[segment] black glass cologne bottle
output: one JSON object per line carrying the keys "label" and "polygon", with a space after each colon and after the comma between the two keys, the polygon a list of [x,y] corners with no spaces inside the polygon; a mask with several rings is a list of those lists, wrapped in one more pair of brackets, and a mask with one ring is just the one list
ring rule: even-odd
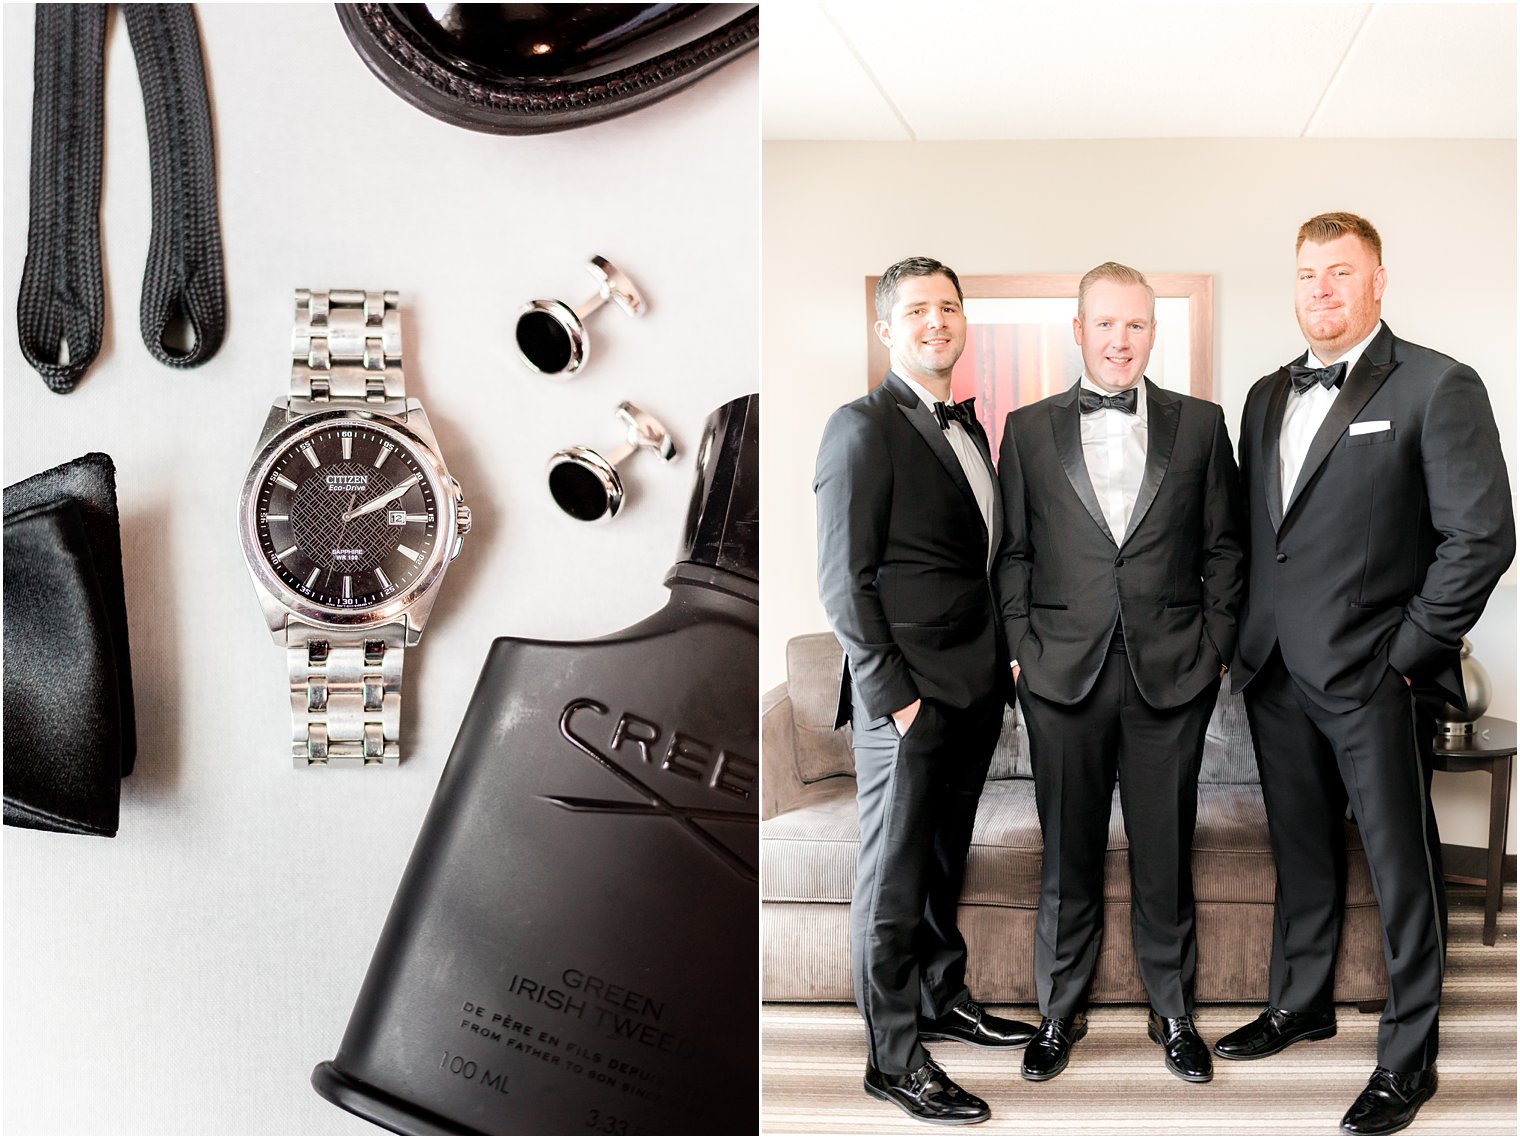
{"label": "black glass cologne bottle", "polygon": [[758,396],[728,402],[709,418],[698,457],[698,475],[680,557],[665,579],[671,595],[664,609],[625,631],[583,644],[499,638],[491,647],[335,1060],[317,1065],[312,1083],[324,1098],[399,1133],[756,1134],[758,1127]]}

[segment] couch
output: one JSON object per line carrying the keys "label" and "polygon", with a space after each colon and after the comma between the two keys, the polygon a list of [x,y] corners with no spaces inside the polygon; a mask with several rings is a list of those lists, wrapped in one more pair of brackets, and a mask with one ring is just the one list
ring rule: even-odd
{"label": "couch", "polygon": [[[831,633],[793,637],[787,648],[787,682],[762,697],[762,773],[761,873],[764,999],[775,1001],[852,1001],[848,909],[859,842],[849,730],[832,731],[842,653]],[[1276,880],[1258,774],[1241,699],[1222,691],[1210,723],[1202,766],[1193,859],[1198,949],[1196,999],[1201,1002],[1266,1002]],[[969,947],[968,982],[972,994],[985,1002],[1034,1004],[1033,945],[1042,845],[1022,720],[1009,708],[974,826],[959,919]],[[1357,831],[1349,822],[1346,903],[1335,981],[1335,1000],[1364,1003],[1380,1001],[1388,991],[1378,913]],[[1105,868],[1105,931],[1090,997],[1100,1003],[1145,1002],[1131,943],[1127,845],[1115,790]]]}

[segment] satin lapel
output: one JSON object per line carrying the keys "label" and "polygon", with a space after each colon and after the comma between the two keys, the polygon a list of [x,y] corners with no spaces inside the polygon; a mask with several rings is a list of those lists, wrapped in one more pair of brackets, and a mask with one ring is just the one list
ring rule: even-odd
{"label": "satin lapel", "polygon": [[1166,473],[1172,456],[1180,420],[1180,404],[1145,379],[1148,407],[1146,467],[1126,532],[1125,540],[1136,531],[1155,499]]}
{"label": "satin lapel", "polygon": [[1003,528],[1003,510],[997,474],[990,453],[990,441],[979,418],[976,422],[975,436],[978,444],[977,452],[989,474],[993,492],[991,498],[994,533],[989,536],[994,548],[1001,539]]}
{"label": "satin lapel", "polygon": [[1080,431],[1080,412],[1077,400],[1077,386],[1073,386],[1061,401],[1050,405],[1050,415],[1057,453],[1074,491],[1106,537],[1117,546],[1117,542],[1109,527],[1096,497],[1085,462]]}
{"label": "satin lapel", "polygon": [[[966,497],[980,518],[980,509],[976,503],[975,495],[958,458],[930,409],[921,403],[905,385],[898,385],[899,389],[907,393],[915,401],[910,405],[898,401],[898,410],[905,416],[926,442],[948,475]],[[896,377],[889,376],[888,382]]]}
{"label": "satin lapel", "polygon": [[1264,456],[1263,473],[1269,517],[1275,532],[1281,528],[1284,513],[1281,486],[1281,431],[1287,400],[1291,387],[1288,371],[1284,366],[1274,378],[1274,386],[1270,395],[1263,425]]}
{"label": "satin lapel", "polygon": [[1347,429],[1396,365],[1391,358],[1392,337],[1385,325],[1383,330],[1364,352],[1353,371],[1345,380],[1341,390],[1312,441],[1283,513],[1285,519],[1301,499],[1306,488]]}

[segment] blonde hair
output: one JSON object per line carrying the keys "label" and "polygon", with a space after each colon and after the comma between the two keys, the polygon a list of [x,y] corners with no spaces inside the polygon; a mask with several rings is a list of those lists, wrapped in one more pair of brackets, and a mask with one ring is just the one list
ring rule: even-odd
{"label": "blonde hair", "polygon": [[1126,285],[1139,285],[1145,287],[1150,299],[1152,316],[1154,320],[1155,293],[1143,274],[1137,270],[1116,262],[1110,261],[1101,264],[1088,271],[1080,280],[1078,296],[1078,319],[1082,320],[1085,315],[1085,298],[1090,288],[1099,281],[1107,280]]}

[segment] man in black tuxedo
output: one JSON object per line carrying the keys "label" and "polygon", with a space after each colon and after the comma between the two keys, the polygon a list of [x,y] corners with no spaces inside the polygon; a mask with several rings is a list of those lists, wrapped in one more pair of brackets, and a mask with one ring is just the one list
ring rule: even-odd
{"label": "man in black tuxedo", "polygon": [[891,266],[877,283],[875,332],[890,351],[892,369],[877,389],[837,410],[824,429],[815,478],[820,596],[845,657],[836,727],[852,723],[861,842],[851,914],[852,972],[870,1049],[864,1088],[925,1122],[974,1123],[989,1118],[987,1105],[954,1083],[923,1048],[923,1040],[955,1040],[983,1047],[1022,1047],[1034,1027],[993,1016],[972,1000],[964,982],[966,947],[956,917],[972,826],[1009,694],[1006,660],[989,574],[1002,523],[988,443],[970,402],[950,403],[951,369],[965,347],[966,325],[958,279],[951,269],[929,258],[911,258]]}
{"label": "man in black tuxedo", "polygon": [[1244,689],[1278,871],[1269,1006],[1256,1020],[1217,1042],[1216,1055],[1243,1061],[1269,1056],[1296,1042],[1335,1035],[1332,985],[1344,889],[1343,819],[1349,806],[1359,828],[1380,910],[1390,991],[1381,1022],[1376,1072],[1340,1123],[1348,1134],[1383,1134],[1401,1130],[1436,1089],[1437,1022],[1444,961],[1444,901],[1438,837],[1429,798],[1432,721],[1422,694],[1464,706],[1458,649],[1514,553],[1514,527],[1500,439],[1483,385],[1471,367],[1394,336],[1379,315],[1387,279],[1376,229],[1357,215],[1333,212],[1309,220],[1298,232],[1296,311],[1309,351],[1256,383],[1248,394],[1239,441],[1250,550],[1235,687]]}
{"label": "man in black tuxedo", "polygon": [[1139,271],[1108,261],[1082,279],[1074,331],[1083,359],[1083,376],[1069,390],[1008,414],[998,464],[1005,520],[998,578],[1003,622],[1029,741],[1044,848],[1034,961],[1043,1023],[1025,1051],[1022,1075],[1046,1081],[1065,1070],[1073,1044],[1086,1034],[1085,1004],[1102,933],[1103,871],[1113,788],[1117,778],[1129,847],[1133,943],[1150,1004],[1148,1030],[1173,1074],[1195,1083],[1212,1078],[1211,1058],[1191,1019],[1196,952],[1190,857],[1203,743],[1224,667],[1234,650],[1242,565],[1234,458],[1220,406],[1158,387],[1143,376],[1155,340],[1154,293]]}

